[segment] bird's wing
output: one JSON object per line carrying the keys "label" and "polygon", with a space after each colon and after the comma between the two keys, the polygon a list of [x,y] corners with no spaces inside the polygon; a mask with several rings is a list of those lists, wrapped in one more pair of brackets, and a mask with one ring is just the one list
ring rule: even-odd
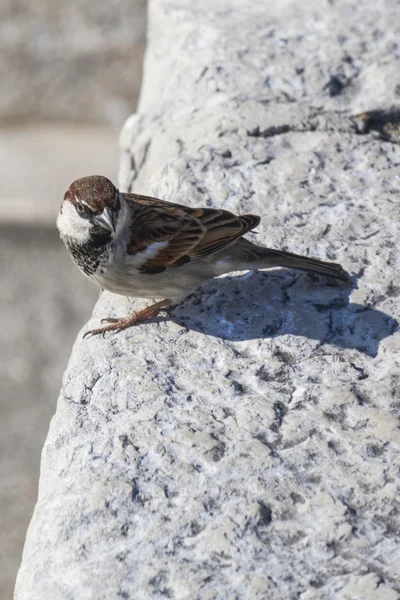
{"label": "bird's wing", "polygon": [[202,259],[231,245],[246,233],[258,225],[260,218],[254,215],[237,216],[228,211],[208,208],[193,208],[149,197],[132,194],[123,194],[132,210],[131,239],[127,247],[128,254],[135,255],[138,269],[143,273],[156,273]]}

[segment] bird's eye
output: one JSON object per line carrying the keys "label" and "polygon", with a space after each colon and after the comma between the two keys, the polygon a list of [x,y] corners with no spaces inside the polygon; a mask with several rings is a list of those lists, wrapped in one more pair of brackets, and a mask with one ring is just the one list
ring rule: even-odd
{"label": "bird's eye", "polygon": [[81,202],[77,201],[76,202],[76,209],[79,215],[83,217],[87,217],[88,210],[86,206],[84,206]]}

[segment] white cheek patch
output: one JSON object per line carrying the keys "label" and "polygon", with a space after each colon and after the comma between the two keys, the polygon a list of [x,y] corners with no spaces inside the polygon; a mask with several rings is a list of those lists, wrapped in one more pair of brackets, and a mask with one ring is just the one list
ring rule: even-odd
{"label": "white cheek patch", "polygon": [[132,256],[130,262],[134,267],[139,268],[145,264],[147,260],[151,259],[156,257],[160,251],[168,246],[169,242],[167,240],[162,242],[155,242],[151,244],[142,252],[136,254]]}
{"label": "white cheek patch", "polygon": [[77,213],[73,205],[69,201],[64,201],[57,218],[57,226],[59,230],[61,238],[68,237],[72,238],[77,244],[85,244],[90,238],[90,233],[91,225],[89,221],[80,217]]}

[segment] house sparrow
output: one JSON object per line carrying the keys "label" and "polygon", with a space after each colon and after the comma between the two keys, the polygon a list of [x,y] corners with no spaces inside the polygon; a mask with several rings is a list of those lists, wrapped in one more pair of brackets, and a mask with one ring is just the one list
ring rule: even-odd
{"label": "house sparrow", "polygon": [[89,331],[84,335],[94,335],[113,330],[122,330],[140,321],[154,316],[177,303],[208,279],[234,271],[280,267],[286,267],[328,276],[344,284],[349,283],[349,276],[340,265],[258,246],[242,237],[260,223],[260,217],[251,214],[237,216],[225,210],[206,208],[193,208],[141,195],[119,192],[109,179],[96,175],[82,178],[73,182],[65,194],[57,220],[60,235],[72,259],[87,278],[101,288],[121,295],[146,298],[167,298],[123,319],[109,318],[102,320],[108,325]]}

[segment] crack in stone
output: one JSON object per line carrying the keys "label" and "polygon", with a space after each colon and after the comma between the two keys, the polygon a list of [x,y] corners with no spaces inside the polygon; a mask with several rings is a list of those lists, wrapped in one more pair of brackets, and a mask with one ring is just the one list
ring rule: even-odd
{"label": "crack in stone", "polygon": [[131,179],[127,187],[129,194],[132,190],[133,184],[139,175],[140,172],[145,163],[151,143],[151,138],[145,145],[142,159],[138,166],[136,166],[136,162],[133,154],[130,155],[132,174]]}
{"label": "crack in stone", "polygon": [[[318,109],[311,109],[308,118],[304,124],[294,125],[286,124],[271,126],[263,129],[258,125],[254,128],[246,131],[249,137],[262,138],[268,138],[283,135],[291,132],[296,133],[330,132],[345,133],[360,135],[367,135],[372,133],[379,137],[382,141],[386,141],[394,143],[400,143],[400,109],[396,108],[383,108],[355,115],[348,115],[340,111],[325,111]],[[342,117],[342,127],[333,122],[329,125],[329,117],[338,116]],[[318,121],[319,117],[327,117],[328,121],[326,125],[321,125]]]}

